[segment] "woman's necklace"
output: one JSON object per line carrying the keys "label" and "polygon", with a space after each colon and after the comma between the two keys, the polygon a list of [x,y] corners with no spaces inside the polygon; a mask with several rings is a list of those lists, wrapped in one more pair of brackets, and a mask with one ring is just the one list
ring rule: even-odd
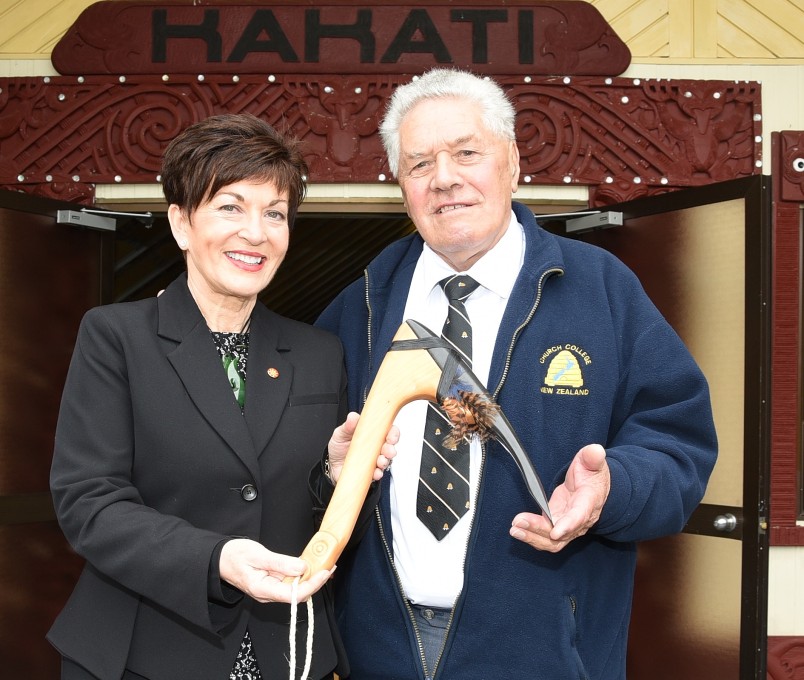
{"label": "woman's necklace", "polygon": [[241,342],[239,348],[247,351],[248,345],[248,333],[250,328],[251,320],[250,314],[239,332],[234,335],[240,336]]}
{"label": "woman's necklace", "polygon": [[210,331],[220,354],[224,369],[236,400],[242,411],[245,400],[245,388],[249,340],[249,331],[251,318],[249,315],[239,332],[222,332]]}

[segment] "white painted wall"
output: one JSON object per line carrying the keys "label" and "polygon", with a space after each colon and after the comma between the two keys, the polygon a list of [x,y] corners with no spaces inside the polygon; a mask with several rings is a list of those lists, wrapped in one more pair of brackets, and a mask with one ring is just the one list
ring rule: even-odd
{"label": "white painted wall", "polygon": [[769,587],[768,636],[804,636],[804,547],[776,547],[770,549],[770,576]]}

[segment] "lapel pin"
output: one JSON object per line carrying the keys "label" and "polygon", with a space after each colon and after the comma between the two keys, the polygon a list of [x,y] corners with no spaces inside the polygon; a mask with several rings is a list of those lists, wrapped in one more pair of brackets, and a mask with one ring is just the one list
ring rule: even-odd
{"label": "lapel pin", "polygon": [[272,378],[274,378],[274,379],[279,377],[279,372],[276,368],[272,367],[271,367],[267,369],[267,375]]}

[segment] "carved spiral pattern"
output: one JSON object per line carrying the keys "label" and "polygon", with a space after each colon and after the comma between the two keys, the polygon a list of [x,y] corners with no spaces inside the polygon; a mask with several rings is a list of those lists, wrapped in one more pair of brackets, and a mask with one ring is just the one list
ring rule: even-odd
{"label": "carved spiral pattern", "polygon": [[[374,182],[387,180],[387,165],[376,131],[378,118],[395,85],[408,80],[402,76],[329,76],[312,86],[306,76],[189,76],[172,77],[147,76],[109,77],[0,78],[0,185],[46,194],[54,187],[73,183],[90,187],[95,183],[154,183],[164,148],[177,132],[193,122],[216,113],[248,111],[303,139],[310,168],[310,182]],[[723,178],[753,175],[761,170],[760,85],[719,81],[638,82],[621,78],[536,78],[524,84],[522,77],[504,76],[496,78],[509,94],[517,110],[516,132],[520,149],[523,181],[546,185],[580,184],[592,187],[592,194],[612,203],[631,195],[708,184]],[[799,183],[799,175],[792,175],[791,184]]]}
{"label": "carved spiral pattern", "polygon": [[[556,169],[561,165],[564,151],[575,131],[562,121],[562,112],[549,107],[546,97],[533,97],[525,95],[518,100],[516,127],[516,135],[521,156],[526,163],[529,172],[539,174],[550,169]],[[566,157],[562,161],[566,165]]]}
{"label": "carved spiral pattern", "polygon": [[318,539],[311,543],[310,548],[311,553],[317,557],[321,558],[321,557],[325,556],[330,547],[330,545],[328,541],[322,539]]}
{"label": "carved spiral pattern", "polygon": [[185,82],[169,88],[154,84],[144,83],[126,88],[108,104],[114,112],[105,123],[103,134],[115,171],[127,176],[144,172],[157,173],[161,166],[161,157],[167,144],[184,128],[211,115],[225,111],[225,107],[217,106],[208,88],[192,83]]}

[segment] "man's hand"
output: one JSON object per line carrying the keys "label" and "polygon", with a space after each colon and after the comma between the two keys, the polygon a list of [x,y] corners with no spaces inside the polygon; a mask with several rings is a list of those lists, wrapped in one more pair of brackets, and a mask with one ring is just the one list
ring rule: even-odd
{"label": "man's hand", "polygon": [[[359,415],[355,412],[350,412],[343,424],[335,429],[328,445],[329,471],[331,480],[336,484],[340,475],[346,455],[359,420]],[[389,469],[396,452],[395,446],[399,439],[399,431],[396,426],[392,426],[388,433],[378,456],[373,478],[376,482],[382,478],[384,472]]]}
{"label": "man's hand", "polygon": [[[294,578],[303,574],[308,566],[299,558],[272,552],[257,542],[249,539],[233,539],[226,543],[221,552],[219,569],[221,578],[259,602],[291,602],[292,594],[292,584],[282,582],[287,577]],[[304,602],[324,585],[334,570],[322,570],[312,575],[309,579],[298,584],[297,601]]]}
{"label": "man's hand", "polygon": [[520,513],[513,520],[509,535],[540,550],[558,552],[574,539],[584,534],[597,522],[610,490],[610,472],[606,459],[605,449],[597,444],[591,444],[582,448],[576,455],[567,472],[564,483],[556,488],[549,501],[550,510],[555,522],[553,526],[544,516],[531,513]]}

